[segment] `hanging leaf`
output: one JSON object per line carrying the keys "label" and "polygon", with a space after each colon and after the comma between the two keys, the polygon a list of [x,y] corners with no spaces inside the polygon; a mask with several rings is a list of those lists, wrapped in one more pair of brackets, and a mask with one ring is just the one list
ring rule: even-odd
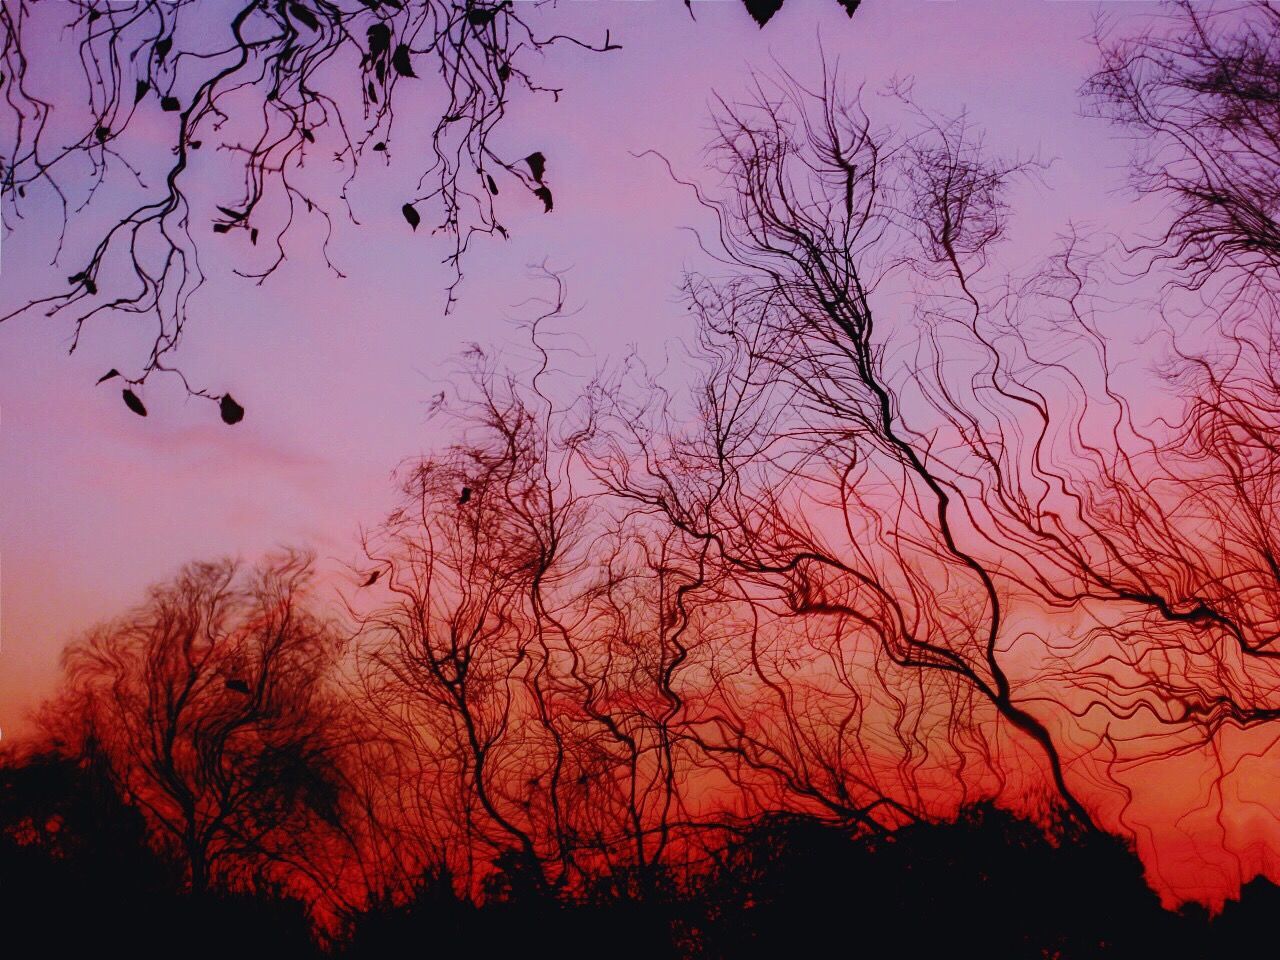
{"label": "hanging leaf", "polygon": [[110,129],[104,126],[99,126],[95,131],[96,138],[100,143],[104,142],[110,135]]}
{"label": "hanging leaf", "polygon": [[782,6],[784,0],[744,0],[744,4],[748,12],[762,29]]}
{"label": "hanging leaf", "polygon": [[164,96],[161,101],[162,110],[166,112],[176,112],[181,110],[181,104],[177,97],[171,96]]}
{"label": "hanging leaf", "polygon": [[367,92],[369,100],[374,103],[379,103],[376,89],[373,82],[371,80],[367,86]]}
{"label": "hanging leaf", "polygon": [[313,143],[316,141],[311,130],[307,128],[303,128],[301,132],[302,137],[308,142]]}
{"label": "hanging leaf", "polygon": [[379,570],[374,570],[361,585],[361,587],[367,587],[373,585],[378,579],[381,573]]}
{"label": "hanging leaf", "polygon": [[139,103],[146,95],[150,88],[148,81],[144,80],[138,80],[135,89],[135,104]]}
{"label": "hanging leaf", "polygon": [[399,75],[407,77],[416,77],[411,65],[409,46],[399,43],[392,58],[392,66]]}
{"label": "hanging leaf", "polygon": [[236,221],[242,221],[247,215],[247,213],[234,210],[222,206],[218,206],[217,209],[231,220]]}
{"label": "hanging leaf", "polygon": [[244,680],[240,678],[229,678],[225,680],[225,688],[244,695],[250,694],[251,690],[248,683]]}
{"label": "hanging leaf", "polygon": [[497,8],[481,8],[477,9],[472,9],[467,12],[467,19],[470,24],[477,27],[482,27],[492,22],[497,12]]}
{"label": "hanging leaf", "polygon": [[224,234],[230,231],[231,225],[219,222],[215,222],[213,225],[213,230],[215,233]]}
{"label": "hanging leaf", "polygon": [[544,212],[548,213],[552,211],[553,207],[553,201],[551,192],[548,187],[543,186],[534,191],[534,195],[540,199],[544,205]]}
{"label": "hanging leaf", "polygon": [[861,0],[837,0],[845,10],[850,19],[854,14],[860,5]]}
{"label": "hanging leaf", "polygon": [[166,58],[172,47],[173,42],[172,37],[164,37],[156,42],[154,49],[158,61],[163,62]]}
{"label": "hanging leaf", "polygon": [[193,141],[189,141],[188,146],[193,150],[199,150],[202,145],[202,141],[195,140]]}
{"label": "hanging leaf", "polygon": [[378,152],[385,152],[387,148],[385,142],[376,142],[372,148],[373,151]]}
{"label": "hanging leaf", "polygon": [[258,239],[259,231],[256,227],[251,229],[250,235],[251,243],[256,246]]}
{"label": "hanging leaf", "polygon": [[545,172],[546,158],[541,152],[535,152],[526,157],[525,159],[535,180],[541,183]]}
{"label": "hanging leaf", "polygon": [[370,58],[378,59],[387,53],[390,47],[391,31],[385,23],[378,23],[368,27],[367,34]]}
{"label": "hanging leaf", "polygon": [[497,75],[500,81],[506,82],[510,75],[510,66],[506,63],[502,63],[497,70]]}
{"label": "hanging leaf", "polygon": [[126,388],[122,392],[123,399],[127,407],[138,416],[147,417],[147,411],[143,403],[131,389]]}
{"label": "hanging leaf", "polygon": [[291,3],[289,9],[293,17],[313,31],[319,30],[319,21],[310,10],[298,3]]}
{"label": "hanging leaf", "polygon": [[488,189],[492,195],[497,195],[499,191],[496,183],[492,175],[487,174],[486,177]]}
{"label": "hanging leaf", "polygon": [[120,376],[119,370],[113,368],[97,380],[98,385],[106,381],[114,378]]}
{"label": "hanging leaf", "polygon": [[402,213],[405,219],[415,231],[420,223],[420,216],[412,204],[407,203],[402,206]]}
{"label": "hanging leaf", "polygon": [[229,425],[233,425],[239,422],[243,419],[245,413],[244,408],[233,399],[230,394],[226,394],[221,397],[219,405],[221,418],[223,422]]}

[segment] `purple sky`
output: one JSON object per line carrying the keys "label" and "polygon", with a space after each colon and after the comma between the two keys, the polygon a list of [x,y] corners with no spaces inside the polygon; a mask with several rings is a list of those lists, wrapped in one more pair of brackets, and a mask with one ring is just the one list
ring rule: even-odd
{"label": "purple sky", "polygon": [[[684,177],[704,177],[708,106],[713,89],[731,97],[743,89],[747,67],[768,68],[772,57],[803,78],[813,76],[819,36],[850,84],[866,82],[868,110],[877,108],[875,92],[893,75],[914,75],[919,103],[944,112],[967,106],[996,153],[1036,153],[1055,162],[1040,185],[1019,190],[1014,242],[1004,246],[1011,263],[1036,257],[1068,220],[1117,225],[1133,210],[1120,195],[1126,149],[1101,122],[1081,117],[1078,87],[1096,61],[1089,37],[1099,6],[1090,2],[871,1],[850,21],[834,0],[791,0],[762,32],[736,2],[697,2],[695,23],[678,2],[568,2],[545,17],[561,31],[593,38],[607,26],[623,50],[600,57],[565,47],[549,57],[539,79],[565,87],[560,101],[519,102],[501,136],[514,156],[536,148],[545,151],[557,209],[544,217],[531,197],[513,197],[504,214],[513,239],[475,245],[456,312],[442,317],[445,246],[425,231],[409,235],[390,178],[375,176],[355,193],[362,227],[342,226],[330,250],[347,279],[327,274],[311,240],[299,242],[295,257],[263,287],[225,276],[225,266],[211,261],[211,281],[192,304],[193,320],[179,359],[195,380],[232,392],[250,411],[244,423],[228,429],[205,402],[187,401],[172,384],[147,384],[148,419],[129,414],[115,389],[92,387],[97,375],[133,355],[119,347],[130,330],[107,322],[91,328],[75,357],[65,356],[70,330],[64,321],[27,318],[0,326],[0,527],[3,648],[0,658],[0,726],[8,735],[53,683],[62,644],[95,621],[120,611],[187,560],[235,553],[249,559],[279,544],[312,544],[330,571],[356,559],[359,528],[376,523],[392,501],[391,471],[403,458],[429,451],[443,434],[426,416],[426,402],[456,370],[457,354],[472,340],[492,348],[515,342],[511,320],[530,314],[516,305],[542,289],[526,268],[544,259],[567,272],[570,301],[582,309],[558,324],[601,364],[635,346],[656,364],[691,330],[675,292],[681,270],[703,262],[686,225],[707,225],[706,216],[655,161],[630,154],[656,147]],[[0,306],[9,309],[28,294],[64,284],[69,264],[50,265],[57,225],[29,220],[4,235]],[[1100,8],[1118,16],[1141,15],[1150,5],[1112,3]]]}

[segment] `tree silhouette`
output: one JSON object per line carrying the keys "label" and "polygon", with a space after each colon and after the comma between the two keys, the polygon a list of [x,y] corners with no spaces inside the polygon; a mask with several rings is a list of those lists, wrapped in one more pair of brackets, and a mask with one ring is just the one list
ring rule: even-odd
{"label": "tree silhouette", "polygon": [[79,729],[97,743],[124,798],[141,810],[158,843],[181,863],[189,889],[195,894],[260,876],[296,885],[314,895],[341,895],[332,884],[342,878],[323,875],[328,848],[341,840],[343,802],[341,717],[324,682],[342,638],[304,606],[311,561],[302,554],[287,554],[251,572],[230,561],[190,564],[171,582],[153,588],[146,602],[127,616],[96,629],[65,652],[68,688],[51,712],[62,719],[53,733],[62,752],[84,749],[70,738]]}
{"label": "tree silhouette", "polygon": [[[535,323],[532,338],[544,366],[527,383],[501,374],[481,355],[474,371],[475,394],[462,423],[467,439],[405,469],[403,505],[365,546],[391,602],[361,611],[367,698],[400,740],[414,798],[409,814],[437,849],[452,851],[444,866],[470,890],[484,878],[491,857],[503,857],[505,883],[547,891],[576,886],[605,866],[645,871],[661,861],[682,827],[682,706],[675,679],[692,643],[686,597],[699,583],[698,572],[656,532],[612,514],[608,500],[582,468],[580,449],[591,433],[590,413],[580,422],[541,392],[549,358]],[[560,312],[564,295],[557,282],[557,294],[542,322]]]}
{"label": "tree silhouette", "polygon": [[1175,267],[1184,283],[1194,288],[1229,277],[1236,283],[1273,285],[1280,262],[1280,231],[1276,184],[1280,176],[1277,124],[1280,111],[1280,11],[1268,3],[1254,2],[1207,6],[1181,1],[1144,31],[1134,34],[1101,33],[1102,68],[1084,86],[1095,113],[1114,120],[1134,141],[1132,183],[1139,193],[1158,196],[1174,211],[1164,234],[1140,249],[1161,258]]}
{"label": "tree silhouette", "polygon": [[[757,81],[747,103],[722,103],[713,150],[725,183],[723,198],[703,197],[719,222],[718,253],[729,269],[727,277],[690,276],[685,285],[689,307],[699,321],[709,372],[698,394],[701,430],[680,430],[659,406],[647,434],[635,429],[636,415],[620,410],[615,427],[632,445],[616,447],[604,468],[613,487],[707,545],[731,577],[747,578],[773,619],[771,650],[751,663],[784,723],[793,765],[828,804],[854,818],[873,808],[896,818],[867,746],[868,718],[888,709],[903,772],[947,755],[959,769],[998,765],[984,729],[997,720],[1040,751],[1055,791],[1076,820],[1091,820],[1067,781],[1050,728],[1020,701],[1002,658],[1011,589],[973,522],[967,491],[974,434],[941,366],[982,361],[988,347],[971,278],[1003,231],[1005,185],[1030,165],[986,158],[965,119],[937,120],[920,113],[921,131],[902,135],[876,126],[827,71],[820,88],[809,91],[788,75]],[[876,289],[889,278],[905,276],[958,289],[959,314],[919,317],[922,349],[939,348],[935,359],[891,369],[884,358],[908,330],[877,325]],[[638,457],[652,435],[679,437],[676,457]],[[999,365],[977,373],[992,394],[1003,390]],[[817,681],[805,672],[817,654],[835,673]],[[942,353],[942,325],[969,340]],[[834,713],[805,728],[821,701]],[[816,788],[814,770],[831,779]],[[931,401],[943,415],[927,418]]]}
{"label": "tree silhouette", "polygon": [[[1182,6],[1175,28],[1114,46],[1090,89],[1124,121],[1172,142],[1138,161],[1139,186],[1174,196],[1170,230],[1154,247],[1175,281],[1166,296],[1218,291],[1192,332],[1161,316],[1172,336],[1157,368],[1172,399],[1143,420],[1100,318],[1100,258],[1075,234],[1022,275],[996,275],[993,252],[1007,232],[1010,186],[1039,164],[991,156],[969,118],[933,116],[897,86],[898,127],[876,123],[828,64],[813,88],[786,74],[755,78],[742,101],[720,100],[710,155],[720,182],[695,187],[719,230],[704,243],[720,264],[683,282],[703,367],[687,402],[634,361],[581,385],[560,382],[550,330],[566,305],[562,277],[527,331],[531,366],[514,372],[474,347],[452,445],[403,466],[400,506],[369,535],[345,600],[358,629],[353,660],[338,663],[343,634],[309,607],[310,558],[290,553],[249,572],[231,562],[191,565],[133,612],[71,646],[65,692],[44,713],[45,753],[2,768],[5,856],[68,856],[79,840],[59,826],[90,815],[55,795],[86,781],[110,811],[140,811],[123,835],[145,833],[178,864],[190,891],[277,889],[333,904],[357,957],[415,940],[501,953],[527,947],[530,929],[573,956],[628,931],[620,955],[743,956],[815,951],[842,930],[891,941],[908,955],[954,951],[967,934],[993,957],[1203,955],[1215,937],[1239,950],[1277,894],[1259,882],[1214,925],[1198,912],[1162,913],[1131,846],[1145,838],[1133,815],[1134,771],[1192,760],[1198,777],[1157,781],[1182,817],[1207,816],[1227,836],[1249,765],[1275,749],[1280,626],[1280,347],[1269,231],[1278,191],[1266,147],[1272,11],[1258,6],[1206,13]],[[542,191],[547,159],[538,151],[524,158],[526,186]],[[397,46],[377,41],[392,73],[412,79]]]}

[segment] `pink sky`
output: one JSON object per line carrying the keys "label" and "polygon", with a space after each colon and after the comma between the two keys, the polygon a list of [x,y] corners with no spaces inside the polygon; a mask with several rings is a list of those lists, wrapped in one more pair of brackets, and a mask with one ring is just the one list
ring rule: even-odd
{"label": "pink sky", "polygon": [[[685,225],[706,225],[706,217],[655,161],[631,156],[650,147],[664,152],[682,176],[703,177],[708,105],[713,89],[731,97],[743,87],[747,66],[767,68],[772,57],[801,76],[812,76],[819,35],[829,55],[839,55],[846,81],[874,91],[893,75],[915,75],[918,101],[942,112],[967,107],[997,153],[1037,153],[1055,161],[1042,187],[1028,187],[1018,198],[1017,242],[1005,249],[1014,260],[1036,256],[1068,219],[1113,224],[1132,209],[1112,192],[1123,186],[1125,148],[1102,123],[1080,117],[1077,89],[1095,62],[1089,36],[1099,5],[1080,2],[868,2],[850,21],[834,0],[790,0],[763,32],[736,2],[698,2],[693,23],[680,3],[600,1],[564,4],[546,17],[559,31],[592,37],[608,26],[621,51],[598,57],[566,47],[547,59],[541,79],[566,88],[560,102],[521,103],[501,135],[517,155],[525,148],[545,151],[557,208],[545,217],[523,196],[505,211],[512,241],[477,244],[455,313],[442,317],[445,247],[425,231],[409,236],[399,215],[400,196],[378,181],[356,193],[362,227],[343,226],[331,250],[348,279],[335,280],[309,246],[261,288],[211,268],[211,281],[192,304],[194,319],[179,359],[196,380],[231,391],[250,411],[242,425],[225,428],[207,403],[188,401],[170,384],[148,384],[149,418],[136,418],[121,405],[118,389],[92,386],[98,374],[130,357],[109,322],[90,329],[80,350],[69,359],[67,323],[27,318],[0,326],[0,533],[3,648],[0,652],[0,727],[9,736],[55,681],[59,649],[80,630],[125,608],[187,560],[229,554],[252,558],[279,544],[313,545],[330,571],[356,559],[359,528],[376,523],[392,500],[391,471],[403,458],[428,451],[442,436],[424,412],[468,341],[499,348],[515,334],[508,320],[528,314],[514,306],[540,290],[525,268],[544,259],[567,273],[571,302],[582,309],[558,324],[603,364],[634,346],[657,364],[691,329],[674,292],[682,269],[703,262]],[[72,263],[50,266],[56,225],[28,220],[4,235],[0,303],[6,311],[31,292],[60,287]],[[1100,7],[1121,16],[1145,12],[1148,6],[1116,3]]]}

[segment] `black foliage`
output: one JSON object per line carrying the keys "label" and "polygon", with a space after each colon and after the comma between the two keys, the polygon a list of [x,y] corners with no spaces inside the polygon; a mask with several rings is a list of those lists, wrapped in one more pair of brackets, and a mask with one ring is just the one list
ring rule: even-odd
{"label": "black foliage", "polygon": [[245,412],[244,408],[227,393],[221,397],[219,402],[221,419],[228,425],[233,425],[239,422],[243,419]]}
{"label": "black foliage", "polygon": [[742,0],[748,12],[760,27],[764,27],[783,5],[783,0]]}
{"label": "black foliage", "polygon": [[319,22],[315,15],[305,7],[298,3],[291,3],[289,7],[290,13],[292,17],[313,31],[319,30]]}
{"label": "black foliage", "polygon": [[7,945],[21,955],[73,958],[116,954],[140,958],[184,956],[200,960],[235,956],[298,957],[319,956],[304,905],[264,891],[255,894],[218,894],[195,899],[180,893],[180,874],[149,849],[142,817],[121,799],[102,763],[42,755],[19,765],[0,765],[0,923]]}
{"label": "black foliage", "polygon": [[541,152],[535,152],[526,157],[526,161],[535,180],[541,183],[545,174],[546,158]]}
{"label": "black foliage", "polygon": [[145,406],[139,397],[130,389],[125,388],[122,392],[122,397],[128,409],[137,415],[143,417],[147,417],[147,411]]}
{"label": "black foliage", "polygon": [[809,818],[786,816],[758,823],[720,853],[715,866],[682,883],[660,872],[605,875],[572,896],[547,887],[538,871],[514,853],[497,859],[483,907],[457,896],[447,876],[425,877],[411,903],[373,910],[358,922],[343,955],[359,959],[395,955],[412,943],[487,957],[526,953],[531,933],[561,956],[758,958],[830,956],[1045,958],[1244,956],[1264,936],[1272,911],[1280,905],[1280,887],[1258,880],[1216,920],[1197,908],[1166,912],[1144,879],[1141,864],[1122,842],[1112,837],[1065,828],[1051,832],[986,804],[968,809],[954,824],[918,824],[888,836],[859,836]]}
{"label": "black foliage", "polygon": [[0,765],[0,919],[8,942],[38,945],[41,955],[75,957],[126,948],[131,957],[263,957],[517,956],[536,945],[562,957],[798,957],[839,955],[978,956],[985,958],[1199,958],[1251,955],[1270,939],[1280,888],[1257,879],[1215,919],[1196,906],[1174,913],[1162,909],[1131,850],[1115,838],[1067,827],[1049,831],[986,804],[968,808],[954,823],[913,825],[888,835],[860,835],[802,816],[778,816],[755,823],[683,880],[659,868],[615,871],[568,891],[547,883],[539,866],[514,851],[497,857],[481,903],[464,895],[446,870],[425,873],[406,902],[378,902],[353,919],[342,941],[324,951],[314,942],[304,906],[270,889],[190,897],[181,891],[182,873],[150,849],[142,816],[121,797],[91,743],[80,760],[46,755]]}
{"label": "black foliage", "polygon": [[[762,29],[782,7],[784,0],[743,0],[744,5],[751,16]],[[861,0],[836,0],[851,18],[861,5]]]}
{"label": "black foliage", "polygon": [[392,59],[392,64],[397,73],[402,76],[409,77],[417,77],[416,73],[414,73],[410,57],[410,50],[408,46],[404,44],[399,44],[396,49]]}
{"label": "black foliage", "polygon": [[699,894],[709,920],[704,936],[713,957],[813,955],[842,930],[859,943],[893,943],[895,955],[916,957],[968,955],[1000,958],[1169,956],[1153,944],[1173,943],[1175,916],[1164,911],[1143,877],[1140,862],[1116,839],[1096,834],[1061,832],[1050,839],[1038,826],[985,805],[969,809],[955,824],[909,826],[889,836],[856,838],[806,818],[785,818],[759,825],[729,851],[721,867],[704,880]]}

